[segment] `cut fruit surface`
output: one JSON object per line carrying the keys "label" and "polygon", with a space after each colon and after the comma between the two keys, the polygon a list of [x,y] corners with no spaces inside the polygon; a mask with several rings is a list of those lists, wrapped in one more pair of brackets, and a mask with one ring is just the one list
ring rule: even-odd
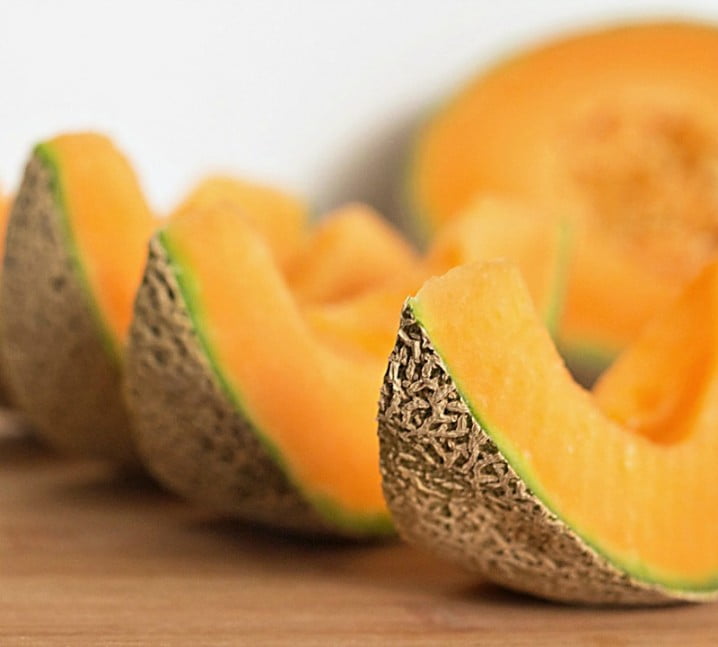
{"label": "cut fruit surface", "polygon": [[475,200],[440,231],[432,242],[426,256],[426,263],[432,275],[440,275],[454,267],[472,262],[502,259],[516,263],[520,270],[537,309],[551,330],[555,330],[564,300],[567,265],[569,257],[569,233],[564,223],[544,216],[514,200],[498,197],[481,196]]}
{"label": "cut fruit surface", "polygon": [[718,306],[718,265],[711,265],[672,308],[662,315],[606,375],[595,398],[573,381],[534,310],[518,271],[505,263],[463,266],[427,283],[406,305],[397,343],[390,360],[379,408],[381,459],[385,495],[400,533],[511,588],[569,602],[651,604],[674,600],[712,598],[718,588],[718,524],[711,519],[718,457],[718,373],[715,355]]}
{"label": "cut fruit surface", "polygon": [[392,348],[394,340],[399,311],[404,300],[418,289],[427,277],[427,273],[422,268],[399,276],[375,289],[364,292],[354,297],[335,302],[305,305],[302,309],[305,318],[315,335],[327,346],[348,357],[355,355],[359,357],[369,356],[384,363]]}
{"label": "cut fruit surface", "polygon": [[93,133],[61,135],[35,147],[9,219],[0,298],[2,334],[2,357],[15,399],[44,437],[63,449],[125,461],[133,460],[127,417],[120,390],[121,360],[135,292],[140,280],[148,241],[155,224],[129,163],[108,139]]}
{"label": "cut fruit surface", "polygon": [[[138,445],[150,469],[166,484],[187,496],[246,519],[297,530],[360,536],[386,533],[391,528],[381,491],[377,460],[375,404],[386,356],[377,356],[375,340],[358,339],[353,344],[361,350],[350,352],[342,344],[351,344],[354,333],[346,325],[354,317],[338,314],[322,317],[314,305],[314,320],[303,311],[263,239],[243,221],[224,209],[210,209],[175,218],[154,238],[143,284],[138,295],[128,354],[127,390],[136,423]],[[360,313],[384,311],[380,305],[355,306]],[[334,341],[322,339],[317,330],[337,330]],[[367,333],[357,326],[357,337]]]}
{"label": "cut fruit surface", "polygon": [[656,443],[669,445],[684,441],[693,441],[692,436],[702,429],[706,432],[714,422],[710,417],[718,412],[718,393],[714,384],[717,378],[718,358],[716,354],[718,331],[718,266],[711,265],[684,292],[678,300],[647,326],[636,341],[619,356],[611,367],[601,377],[592,391],[599,405],[608,416],[626,428],[650,439]]}
{"label": "cut fruit surface", "polygon": [[283,266],[292,258],[305,241],[308,229],[309,209],[304,200],[269,186],[229,176],[212,176],[205,179],[196,186],[175,211],[174,218],[193,211],[211,208],[221,208],[234,213],[243,218],[253,226],[267,242],[279,263]]}
{"label": "cut fruit surface", "polygon": [[[307,241],[284,268],[270,252],[269,242],[249,223],[218,203],[177,214],[153,240],[145,277],[136,302],[127,360],[127,391],[134,418],[138,447],[151,471],[176,492],[242,518],[294,530],[358,536],[386,533],[390,526],[380,487],[375,419],[376,398],[402,303],[429,276],[452,263],[501,254],[522,260],[540,277],[555,276],[561,259],[558,230],[517,210],[521,235],[512,235],[509,243],[493,231],[490,215],[481,226],[468,220],[483,217],[485,209],[447,231],[430,258],[419,258],[405,241],[373,211],[357,204],[338,210],[307,234]],[[485,241],[462,246],[463,227],[487,232]],[[537,291],[548,300],[547,281],[537,280]],[[540,252],[525,243],[532,234]]]}
{"label": "cut fruit surface", "polygon": [[419,134],[410,165],[407,184],[416,226],[428,236],[457,215],[476,194],[486,192],[514,196],[547,213],[569,218],[574,223],[575,249],[561,334],[568,352],[582,354],[582,348],[609,358],[636,336],[651,314],[671,301],[685,284],[715,255],[718,229],[718,181],[715,171],[718,154],[718,120],[712,107],[718,98],[718,82],[711,69],[718,54],[718,28],[690,23],[646,23],[583,33],[551,43],[515,57],[481,75],[438,110]]}
{"label": "cut fruit surface", "polygon": [[324,303],[343,300],[391,281],[396,277],[415,270],[418,265],[418,256],[405,238],[374,210],[364,204],[350,204],[330,213],[316,228],[303,249],[298,252],[288,270],[288,281],[297,298],[304,302]]}

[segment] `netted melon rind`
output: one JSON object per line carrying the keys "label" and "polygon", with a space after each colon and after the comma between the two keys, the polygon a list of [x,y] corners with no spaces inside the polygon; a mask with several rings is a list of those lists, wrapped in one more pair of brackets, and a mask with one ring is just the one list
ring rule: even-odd
{"label": "netted melon rind", "polygon": [[661,605],[680,601],[711,599],[713,595],[669,590],[634,578],[612,565],[583,541],[530,491],[471,413],[427,335],[407,303],[404,309],[395,348],[392,352],[381,393],[379,411],[380,461],[384,493],[398,531],[404,538],[508,588],[557,601],[582,604],[611,605]]}
{"label": "netted melon rind", "polygon": [[42,437],[58,448],[71,453],[111,459],[123,463],[134,464],[136,460],[121,388],[121,369],[116,358],[109,352],[82,275],[80,260],[75,256],[56,189],[56,172],[37,152],[28,163],[20,189],[13,205],[8,225],[0,301],[2,313],[0,339],[4,378],[9,382],[13,401],[28,417]]}

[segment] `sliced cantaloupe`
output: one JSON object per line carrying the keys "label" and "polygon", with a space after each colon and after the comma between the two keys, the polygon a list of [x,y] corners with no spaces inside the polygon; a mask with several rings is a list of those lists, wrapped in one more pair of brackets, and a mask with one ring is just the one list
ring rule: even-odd
{"label": "sliced cantaloupe", "polygon": [[536,314],[517,270],[506,264],[480,264],[461,267],[430,281],[405,306],[399,335],[389,363],[380,403],[379,429],[384,492],[400,534],[509,587],[566,602],[646,604],[712,598],[718,590],[718,524],[713,516],[718,456],[718,362],[718,264],[711,265],[686,291],[683,297],[657,320],[598,384],[596,399],[573,381]]}
{"label": "sliced cantaloupe", "polygon": [[323,303],[342,300],[391,281],[395,276],[414,271],[418,263],[418,255],[405,238],[374,210],[364,204],[349,204],[327,215],[308,239],[304,247],[296,255],[288,269],[288,280],[295,295],[303,302]]}
{"label": "sliced cantaloupe", "polygon": [[298,249],[304,244],[308,229],[309,208],[303,199],[270,186],[228,176],[210,176],[199,183],[175,210],[174,217],[196,210],[219,207],[233,212],[247,221],[265,238],[280,264],[285,266],[296,254]]}
{"label": "sliced cantaloupe", "polygon": [[425,261],[431,275],[441,275],[453,267],[482,260],[504,259],[516,263],[521,271],[535,305],[549,328],[555,330],[559,320],[565,295],[567,263],[569,258],[569,234],[567,226],[558,220],[545,217],[517,201],[497,196],[480,196],[437,233],[426,255]]}
{"label": "sliced cantaloupe", "polygon": [[385,359],[392,347],[400,305],[408,295],[413,294],[426,279],[456,266],[480,260],[503,258],[516,262],[524,274],[533,301],[550,329],[555,330],[564,296],[569,235],[563,222],[537,217],[533,210],[514,200],[493,196],[479,199],[437,235],[421,259],[402,236],[374,210],[362,204],[351,204],[330,213],[308,237],[307,242],[288,269],[288,282],[309,324],[324,342],[345,353],[371,354]]}
{"label": "sliced cantaloupe", "polygon": [[[554,276],[561,259],[557,226],[548,233],[546,220],[527,220],[520,210],[521,230],[534,234],[541,254],[516,235],[507,246],[503,238],[490,239],[492,226],[482,225],[488,240],[461,245],[464,227],[477,231],[475,220],[492,211],[485,209],[458,222],[437,244],[443,245],[428,259],[419,259],[404,240],[372,211],[356,205],[337,211],[315,229],[284,268],[271,253],[271,240],[220,203],[179,212],[153,241],[144,281],[137,297],[127,359],[127,388],[139,449],[151,471],[171,489],[223,511],[250,520],[301,531],[361,535],[387,531],[388,517],[381,496],[376,456],[375,403],[386,360],[393,344],[401,304],[428,276],[451,263],[504,253],[516,259],[531,254],[544,277]],[[548,294],[544,281],[534,281],[540,295]]]}
{"label": "sliced cantaloupe", "polygon": [[[331,326],[328,316],[318,323],[305,313],[263,239],[241,219],[224,209],[209,209],[175,218],[153,239],[145,276],[138,294],[128,350],[127,393],[134,416],[138,446],[151,471],[168,486],[185,495],[242,518],[299,531],[362,535],[388,532],[390,525],[380,488],[375,420],[375,403],[386,359],[374,346],[378,342],[388,352],[387,339],[376,341],[359,328],[356,353],[344,347],[352,335],[346,325],[359,319],[346,311],[335,316],[337,332],[331,341],[318,332]],[[358,305],[362,315],[373,305]],[[398,313],[399,297],[393,305]]]}
{"label": "sliced cantaloupe", "polygon": [[6,248],[0,293],[2,365],[10,382],[14,399],[45,438],[63,449],[125,461],[134,460],[126,412],[121,395],[121,356],[131,315],[135,291],[140,280],[148,241],[155,224],[129,163],[107,138],[94,133],[62,135],[37,145],[30,159],[8,223]]}
{"label": "sliced cantaloupe", "polygon": [[438,110],[419,134],[409,168],[407,185],[415,226],[428,236],[454,217],[477,193],[488,192],[516,196],[543,211],[570,218],[574,224],[576,253],[572,266],[561,336],[567,352],[608,360],[635,336],[652,313],[671,301],[681,288],[715,253],[718,229],[718,118],[713,107],[718,99],[718,80],[713,70],[718,53],[718,28],[688,23],[645,23],[585,33],[551,43],[516,57],[484,73]]}

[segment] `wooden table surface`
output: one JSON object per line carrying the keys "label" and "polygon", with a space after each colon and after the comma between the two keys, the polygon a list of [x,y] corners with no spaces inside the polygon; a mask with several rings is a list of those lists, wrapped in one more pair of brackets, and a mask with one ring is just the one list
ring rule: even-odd
{"label": "wooden table surface", "polygon": [[0,417],[0,645],[205,645],[307,644],[350,645],[606,645],[718,645],[718,604],[651,610],[594,610],[556,605],[505,592],[396,541],[373,546],[302,541],[224,521],[173,498],[147,481],[125,478],[102,465],[58,458],[16,431],[18,426]]}

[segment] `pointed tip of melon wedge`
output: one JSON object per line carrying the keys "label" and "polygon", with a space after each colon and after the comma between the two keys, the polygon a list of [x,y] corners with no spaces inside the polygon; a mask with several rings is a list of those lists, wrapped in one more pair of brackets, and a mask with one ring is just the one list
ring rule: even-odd
{"label": "pointed tip of melon wedge", "polygon": [[[0,293],[2,363],[10,384],[14,402],[25,412],[41,437],[61,450],[69,453],[104,458],[136,467],[137,461],[129,431],[129,423],[121,393],[121,369],[114,347],[110,342],[87,280],[59,190],[61,160],[50,152],[51,142],[36,147],[29,161],[9,219]],[[82,135],[100,143],[103,148],[107,141],[99,136]],[[64,141],[71,141],[74,136],[64,136]]]}
{"label": "pointed tip of melon wedge", "polygon": [[144,278],[137,297],[128,346],[126,370],[126,392],[133,418],[139,450],[149,470],[171,490],[220,512],[249,522],[303,534],[358,538],[378,537],[394,532],[387,513],[358,515],[328,497],[310,496],[290,477],[281,454],[270,438],[255,427],[232,395],[205,344],[188,300],[188,281],[192,281],[191,273],[171,254],[172,245],[162,232],[153,238]]}
{"label": "pointed tip of melon wedge", "polygon": [[[577,604],[610,605],[657,605],[685,601],[701,601],[716,598],[714,589],[661,585],[641,567],[614,559],[607,551],[597,549],[601,538],[592,537],[591,542],[555,511],[553,496],[548,496],[533,472],[533,460],[507,437],[507,418],[499,431],[495,425],[496,401],[500,400],[526,369],[530,373],[532,359],[518,343],[515,349],[502,340],[498,366],[478,353],[470,338],[484,338],[489,345],[499,329],[511,328],[510,335],[522,335],[523,327],[541,328],[517,270],[502,263],[457,268],[443,277],[432,279],[404,308],[398,337],[388,364],[379,405],[380,458],[384,492],[398,531],[403,537],[508,588],[559,601]],[[476,359],[475,371],[488,371],[486,392],[467,392],[468,384],[460,382],[455,355],[458,349]],[[452,325],[453,311],[475,306],[484,309],[483,324],[468,331]],[[527,380],[525,399],[508,407],[515,419],[531,415],[530,404],[536,397],[536,382],[533,375]],[[432,331],[438,316],[444,333],[435,336],[445,342],[448,335],[463,341],[446,355],[446,345],[439,350]],[[536,333],[542,346],[551,344],[545,329]],[[521,367],[518,373],[504,374],[504,362]],[[556,364],[548,372],[565,371],[555,351]],[[485,290],[488,281],[500,286],[498,290]],[[445,289],[450,282],[461,290]]]}

